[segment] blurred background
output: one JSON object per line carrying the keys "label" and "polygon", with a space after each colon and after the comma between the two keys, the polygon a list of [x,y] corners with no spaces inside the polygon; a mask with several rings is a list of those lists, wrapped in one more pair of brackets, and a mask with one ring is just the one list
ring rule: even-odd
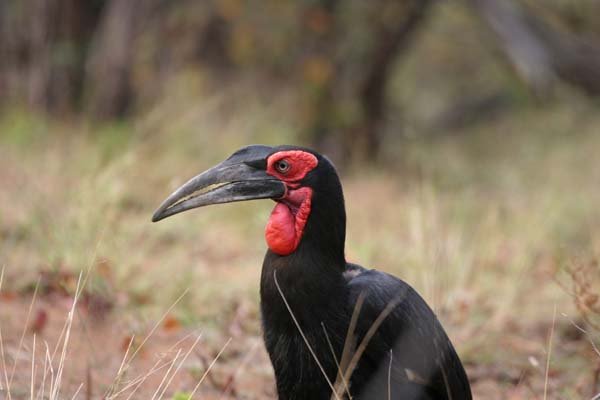
{"label": "blurred background", "polygon": [[[477,399],[590,399],[600,392],[600,185],[600,2],[596,0],[304,0],[254,1],[232,0],[1,0],[0,5],[0,327],[0,397],[25,398],[59,388],[61,395],[85,398],[148,398],[164,389],[164,398],[187,399],[202,376],[199,392],[206,398],[275,399],[272,372],[261,341],[258,308],[258,283],[265,246],[262,232],[272,205],[266,201],[201,209],[154,225],[149,222],[152,212],[175,187],[248,143],[299,144],[316,148],[335,161],[344,185],[348,212],[347,259],[395,274],[413,285],[436,311],[467,367]],[[51,365],[65,367],[61,376],[52,374],[52,390],[41,384]],[[84,278],[75,313],[70,313],[81,270]],[[180,365],[171,379],[166,367],[153,371],[154,365]]]}

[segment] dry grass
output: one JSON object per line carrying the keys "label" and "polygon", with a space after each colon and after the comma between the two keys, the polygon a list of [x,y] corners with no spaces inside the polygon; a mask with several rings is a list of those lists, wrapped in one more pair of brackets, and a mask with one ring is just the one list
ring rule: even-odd
{"label": "dry grass", "polygon": [[[93,266],[72,332],[82,337],[76,351],[64,352],[66,368],[46,378],[49,382],[63,376],[64,393],[74,394],[83,382],[78,398],[85,398],[86,380],[69,379],[90,365],[95,393],[123,380],[156,398],[174,396],[175,391],[191,392],[208,365],[188,362],[194,342],[166,351],[189,330],[201,328],[203,358],[214,359],[229,335],[233,342],[199,390],[228,398],[264,398],[272,395],[272,373],[262,347],[254,354],[247,370],[237,371],[252,344],[259,342],[258,293],[259,269],[265,247],[262,231],[272,204],[265,202],[228,205],[184,214],[152,226],[151,212],[175,186],[247,143],[294,142],[293,128],[268,104],[247,104],[227,110],[215,99],[194,110],[177,108],[177,99],[167,98],[162,106],[132,126],[94,127],[48,124],[19,114],[0,122],[0,265],[6,265],[0,303],[3,389],[13,361],[19,360],[12,389],[15,398],[29,398],[32,376],[39,385],[52,362],[42,343],[57,339],[62,329],[53,327],[56,319],[69,313],[58,293],[76,294],[78,272]],[[412,284],[437,311],[468,369],[478,399],[591,398],[599,391],[600,357],[596,350],[600,339],[594,326],[598,283],[573,271],[574,260],[585,260],[588,276],[597,277],[600,252],[600,164],[598,160],[600,118],[590,106],[549,106],[544,109],[526,110],[452,136],[430,139],[389,140],[390,159],[381,166],[342,171],[348,211],[348,259],[393,273]],[[158,345],[144,344],[147,359],[140,361],[144,370],[122,372],[123,352],[137,352],[141,343],[131,335],[145,337],[171,303],[189,287],[189,293],[167,314],[180,325],[172,336],[161,321]],[[26,332],[27,357],[14,352],[25,322],[15,314],[24,311],[42,270],[39,300],[50,314],[50,322],[35,335]],[[97,362],[84,347],[100,347],[106,357]],[[94,368],[111,366],[111,377],[96,377]],[[86,335],[86,329],[100,332],[108,338]],[[109,304],[94,312],[90,304]],[[547,342],[552,330],[552,358]],[[151,370],[157,378],[141,379]]]}

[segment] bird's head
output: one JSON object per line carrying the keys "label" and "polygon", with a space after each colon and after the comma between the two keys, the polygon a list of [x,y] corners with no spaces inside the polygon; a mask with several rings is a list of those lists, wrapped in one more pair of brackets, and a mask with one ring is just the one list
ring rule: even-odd
{"label": "bird's head", "polygon": [[345,217],[344,204],[341,186],[333,165],[327,158],[309,149],[293,146],[284,146],[272,147],[260,145],[251,145],[238,150],[226,160],[191,179],[167,198],[153,215],[152,221],[155,222],[184,211],[207,205],[258,199],[273,199],[276,203],[266,227],[265,235],[268,246],[272,252],[281,256],[286,256],[296,252],[300,245],[312,241],[312,246],[327,252],[335,257],[343,259],[343,251],[345,235]]}

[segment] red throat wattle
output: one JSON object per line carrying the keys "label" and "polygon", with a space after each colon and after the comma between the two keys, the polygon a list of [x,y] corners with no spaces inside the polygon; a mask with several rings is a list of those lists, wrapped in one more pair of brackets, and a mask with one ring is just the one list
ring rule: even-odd
{"label": "red throat wattle", "polygon": [[309,187],[300,187],[300,181],[317,166],[318,161],[314,154],[300,150],[289,150],[275,153],[267,159],[267,173],[285,182],[287,191],[284,197],[277,200],[277,204],[272,212],[265,230],[265,235],[268,246],[271,251],[282,256],[288,255],[295,251],[301,241],[305,226],[310,215],[313,190]]}
{"label": "red throat wattle", "polygon": [[284,198],[278,201],[271,214],[265,232],[265,236],[269,249],[275,253],[283,256],[288,255],[295,251],[302,237],[306,223],[310,214],[312,194],[312,189],[308,187],[304,187],[294,190],[289,190]]}

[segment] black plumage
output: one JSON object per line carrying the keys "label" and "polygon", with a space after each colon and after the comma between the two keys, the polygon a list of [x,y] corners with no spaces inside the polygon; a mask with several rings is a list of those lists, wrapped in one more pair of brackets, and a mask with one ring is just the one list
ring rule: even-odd
{"label": "black plumage", "polygon": [[[346,397],[349,392],[354,399],[438,399],[469,400],[471,396],[468,380],[459,358],[436,316],[417,292],[400,279],[385,273],[345,262],[344,250],[346,218],[342,188],[334,167],[326,158],[308,149],[286,146],[272,148],[264,146],[250,146],[236,153],[223,163],[228,171],[241,163],[253,170],[242,174],[246,182],[259,179],[256,170],[269,172],[266,159],[281,152],[298,151],[313,154],[318,163],[292,185],[312,188],[310,212],[298,244],[290,254],[280,254],[268,249],[263,264],[260,288],[264,340],[274,368],[279,399],[330,399],[333,385],[337,391],[333,396]],[[262,181],[263,190],[260,195],[239,190],[224,201],[235,201],[266,197],[266,191],[277,201],[284,202],[292,186],[285,180],[286,188],[276,187],[271,174]],[[189,200],[189,192],[200,185],[187,183],[194,187],[174,193],[155,214],[155,220],[197,206],[182,204],[181,199]],[[338,375],[344,376],[353,357],[358,360],[346,383]],[[205,186],[216,181],[234,182],[227,171],[227,178],[200,179]],[[367,343],[361,356],[357,356],[362,343]],[[204,205],[221,201],[200,202]],[[355,325],[350,324],[356,312]],[[167,211],[174,206],[181,208]],[[289,162],[299,162],[292,158]]]}

